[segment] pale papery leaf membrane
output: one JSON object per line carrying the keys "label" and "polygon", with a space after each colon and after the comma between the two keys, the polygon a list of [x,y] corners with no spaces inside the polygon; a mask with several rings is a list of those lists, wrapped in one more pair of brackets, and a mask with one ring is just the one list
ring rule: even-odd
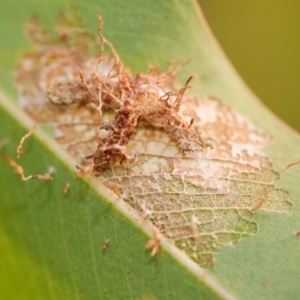
{"label": "pale papery leaf membrane", "polygon": [[177,70],[172,64],[167,71],[161,72],[158,67],[151,67],[147,73],[133,74],[123,65],[113,47],[101,34],[101,23],[99,32],[100,48],[105,44],[112,50],[112,56],[92,55],[89,50],[95,41],[82,25],[70,22],[64,16],[60,16],[58,27],[58,39],[49,39],[49,32],[40,26],[36,17],[29,22],[29,37],[36,46],[36,50],[21,57],[17,70],[16,81],[22,106],[37,122],[51,124],[55,129],[57,141],[78,161],[80,174],[91,173],[98,176],[100,182],[109,188],[140,215],[142,219],[148,219],[158,231],[202,266],[214,263],[214,253],[226,245],[234,245],[242,238],[257,233],[257,225],[251,218],[258,209],[275,212],[288,212],[291,208],[287,191],[274,187],[275,182],[279,180],[279,174],[272,168],[272,164],[262,149],[271,143],[271,138],[259,130],[247,119],[218,100],[211,98],[202,99],[198,96],[184,94],[189,85],[180,88],[174,77]]}

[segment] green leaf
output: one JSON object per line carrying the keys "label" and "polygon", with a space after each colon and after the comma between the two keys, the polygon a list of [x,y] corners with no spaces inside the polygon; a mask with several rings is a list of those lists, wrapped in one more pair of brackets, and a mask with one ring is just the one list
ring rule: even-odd
{"label": "green leaf", "polygon": [[[1,237],[1,275],[0,296],[5,299],[46,299],[50,298],[73,299],[152,299],[211,299],[236,297],[241,299],[272,298],[280,299],[295,298],[299,291],[298,279],[299,251],[299,206],[297,202],[297,165],[285,171],[288,164],[298,159],[299,137],[267,111],[246,87],[232,68],[210,33],[198,7],[193,1],[148,1],[136,0],[128,2],[114,0],[90,1],[75,1],[85,24],[92,32],[96,32],[97,24],[96,14],[101,13],[105,22],[104,35],[113,43],[125,65],[129,66],[133,72],[145,71],[149,63],[167,66],[170,59],[179,57],[184,61],[192,57],[192,61],[180,71],[178,79],[183,83],[192,74],[198,75],[193,81],[192,93],[203,97],[211,95],[221,100],[221,110],[226,105],[234,110],[233,114],[249,118],[264,134],[272,137],[273,143],[267,150],[268,161],[272,161],[274,169],[280,173],[280,181],[274,183],[261,179],[257,186],[268,186],[266,201],[276,205],[260,210],[253,210],[254,217],[246,223],[246,227],[256,223],[258,230],[245,231],[245,239],[242,234],[228,241],[235,245],[221,248],[214,252],[216,263],[204,270],[168,242],[162,241],[163,251],[152,259],[144,248],[147,238],[147,229],[134,220],[122,202],[117,200],[113,193],[107,192],[95,178],[78,177],[74,167],[76,162],[41,130],[36,130],[36,134],[24,143],[25,157],[19,160],[27,174],[39,174],[47,172],[49,165],[56,169],[53,182],[39,181],[20,182],[20,178],[3,158],[0,163],[2,199],[0,203]],[[22,33],[24,25],[33,13],[38,13],[43,23],[51,26],[58,12],[70,10],[70,3],[61,1],[41,2],[22,1],[17,7],[6,0],[2,0],[0,65],[1,87],[4,92],[0,96],[2,107],[0,111],[1,118],[0,140],[6,139],[10,142],[0,149],[14,159],[19,140],[33,126],[33,122],[15,105],[17,94],[13,85],[12,73],[20,56],[31,47]],[[239,196],[244,194],[243,185],[233,184]],[[244,232],[239,219],[235,224],[234,232]],[[65,183],[70,183],[70,190],[64,195]],[[293,204],[291,212],[283,213],[289,210],[289,201]],[[103,245],[108,238],[110,242],[104,250]],[[291,198],[287,199],[285,190],[289,192]],[[245,130],[246,140],[251,133]],[[258,200],[252,207],[261,205]]]}

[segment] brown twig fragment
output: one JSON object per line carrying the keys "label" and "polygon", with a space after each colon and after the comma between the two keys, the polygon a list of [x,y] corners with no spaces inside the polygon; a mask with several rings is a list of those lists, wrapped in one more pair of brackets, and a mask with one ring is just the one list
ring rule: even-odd
{"label": "brown twig fragment", "polygon": [[100,63],[102,62],[104,49],[104,38],[102,34],[102,30],[104,23],[103,19],[101,15],[97,15],[98,20],[99,24],[98,30],[98,34],[100,46],[100,50],[99,57],[97,65],[97,71],[98,71]]}
{"label": "brown twig fragment", "polygon": [[[84,139],[81,144],[96,141],[96,148],[90,148],[90,153],[85,152],[85,158],[93,161],[90,167],[78,167],[80,174],[86,174],[101,175],[105,169],[119,165],[127,167],[133,163],[137,157],[138,153],[129,149],[128,145],[134,137],[138,126],[150,127],[156,130],[164,131],[176,144],[182,153],[204,150],[212,145],[201,135],[200,128],[194,124],[193,118],[189,123],[179,113],[181,105],[185,98],[185,93],[193,76],[190,76],[182,88],[175,88],[175,74],[183,65],[176,67],[172,65],[164,72],[160,71],[158,67],[153,67],[146,73],[132,74],[129,68],[125,67],[112,43],[103,36],[102,31],[104,23],[102,17],[98,14],[98,41],[100,45],[100,52],[98,56],[89,56],[88,50],[90,46],[80,40],[76,41],[80,36],[75,34],[72,24],[68,21],[68,39],[46,44],[35,53],[25,56],[20,65],[17,80],[26,84],[28,76],[35,74],[34,82],[38,82],[39,88],[47,101],[46,107],[47,113],[54,119],[58,113],[70,114],[71,119],[80,122],[87,119],[91,119],[93,123],[100,123],[100,127],[90,130],[88,140]],[[104,46],[108,47],[111,53],[110,57],[104,56]],[[21,141],[18,151],[19,157],[22,153],[22,145],[28,133]],[[67,40],[73,40],[77,48],[71,47]],[[74,130],[69,135],[65,138],[71,140],[70,135],[79,133]],[[109,121],[104,119],[109,114],[113,114]],[[32,68],[28,67],[28,61],[32,62]],[[40,62],[37,70],[35,61]],[[74,148],[75,144],[69,144]]]}
{"label": "brown twig fragment", "polygon": [[192,80],[193,76],[191,76],[186,82],[183,88],[180,89],[176,97],[176,99],[174,105],[175,106],[174,109],[175,112],[178,112],[180,108],[182,99],[185,92],[189,87],[188,85],[191,80]]}
{"label": "brown twig fragment", "polygon": [[23,167],[18,164],[12,159],[4,153],[2,151],[1,155],[8,163],[10,165],[14,168],[15,172],[21,176],[21,181],[28,181],[34,179],[49,181],[52,181],[53,179],[50,173],[51,172],[49,172],[45,174],[30,175],[26,177],[25,176]]}
{"label": "brown twig fragment", "polygon": [[300,160],[297,160],[297,161],[289,164],[286,168],[286,170],[293,166],[298,165],[300,162]]}
{"label": "brown twig fragment", "polygon": [[89,174],[93,173],[94,165],[94,164],[92,161],[91,163],[85,166],[81,166],[75,165],[75,167],[78,171],[78,174],[82,176],[83,175]]}
{"label": "brown twig fragment", "polygon": [[48,181],[53,181],[53,179],[51,175],[47,173],[45,174],[43,174],[31,175],[27,177],[24,177],[20,180],[25,181],[27,181],[33,179],[43,180]]}
{"label": "brown twig fragment", "polygon": [[161,242],[161,235],[157,228],[153,226],[152,227],[153,235],[151,239],[147,241],[146,246],[145,244],[145,249],[152,249],[151,253],[150,254],[151,257],[155,256],[159,251],[159,247]]}
{"label": "brown twig fragment", "polygon": [[22,157],[24,156],[23,145],[23,144],[27,138],[28,138],[33,134],[35,127],[34,125],[33,129],[32,129],[22,137],[17,147],[17,156],[18,160],[22,155]]}

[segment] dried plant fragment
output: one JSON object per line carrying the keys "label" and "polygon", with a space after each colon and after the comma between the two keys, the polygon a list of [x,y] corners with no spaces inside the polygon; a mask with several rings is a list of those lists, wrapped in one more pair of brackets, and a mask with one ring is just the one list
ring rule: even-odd
{"label": "dried plant fragment", "polygon": [[[16,79],[22,107],[38,122],[51,123],[56,130],[56,139],[73,156],[79,161],[77,168],[80,175],[91,174],[99,176],[99,180],[138,213],[142,221],[149,221],[153,227],[153,236],[145,246],[153,256],[158,253],[161,237],[166,237],[176,246],[184,251],[203,267],[215,263],[214,254],[226,245],[235,246],[241,238],[257,233],[257,224],[251,219],[257,210],[276,212],[287,212],[292,208],[286,191],[274,186],[279,177],[268,157],[264,153],[262,149],[272,141],[248,120],[216,99],[187,95],[186,91],[190,86],[192,77],[180,88],[175,80],[177,69],[174,64],[162,73],[158,67],[150,67],[147,73],[133,74],[122,62],[113,46],[102,34],[103,20],[99,15],[98,38],[82,40],[82,36],[92,37],[84,28],[69,22],[64,22],[63,31],[59,30],[58,39],[54,40],[37,25],[29,32],[32,40],[37,40],[36,35],[40,36],[36,52],[25,54],[19,62]],[[96,39],[100,44],[100,54],[92,55],[90,51]],[[104,45],[110,49],[111,56],[103,55]]]}
{"label": "dried plant fragment", "polygon": [[17,158],[21,158],[19,157],[24,156],[23,145],[24,141],[33,134],[34,130],[34,128],[31,130],[22,137],[20,141],[18,146],[17,147]]}
{"label": "dried plant fragment", "polygon": [[[185,92],[191,79],[190,77],[184,86],[177,90],[173,88],[175,70],[172,66],[165,73],[153,68],[147,73],[142,73],[134,75],[122,63],[112,44],[105,39],[101,32],[103,21],[99,15],[100,57],[87,55],[85,50],[69,48],[69,43],[60,40],[51,44],[47,43],[39,47],[37,52],[25,55],[20,61],[17,72],[17,81],[22,97],[21,103],[29,113],[40,121],[57,122],[64,145],[68,139],[69,148],[75,148],[87,160],[92,160],[93,167],[91,172],[96,175],[100,175],[105,169],[122,164],[129,167],[137,157],[139,151],[128,148],[128,143],[133,139],[138,125],[161,130],[168,134],[182,152],[191,152],[213,147],[202,136],[198,127],[189,122],[185,122],[178,113]],[[103,57],[103,45],[108,45],[113,55],[112,57]],[[77,127],[84,127],[83,133],[87,135],[80,137],[73,129]],[[66,27],[67,38],[73,34],[73,28]],[[110,120],[103,120],[103,114],[112,112]],[[64,120],[70,119],[73,127],[67,125]],[[87,155],[87,144],[93,145]],[[85,169],[80,169],[81,173],[85,173]],[[30,102],[29,98],[35,100]]]}
{"label": "dried plant fragment", "polygon": [[296,161],[292,163],[289,164],[286,168],[286,170],[293,166],[298,165],[300,162],[300,160]]}
{"label": "dried plant fragment", "polygon": [[49,181],[52,181],[53,179],[51,175],[52,172],[50,171],[47,172],[49,173],[43,174],[30,175],[26,177],[25,178],[24,171],[24,170],[22,166],[18,164],[11,158],[4,153],[1,153],[1,155],[5,160],[10,165],[14,168],[15,172],[21,176],[21,181],[28,181],[34,179]]}

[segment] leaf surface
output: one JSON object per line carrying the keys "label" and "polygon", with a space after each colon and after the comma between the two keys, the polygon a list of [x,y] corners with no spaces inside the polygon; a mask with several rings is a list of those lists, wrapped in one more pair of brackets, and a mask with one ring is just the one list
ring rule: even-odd
{"label": "leaf surface", "polygon": [[[231,157],[220,157],[220,152],[207,158],[209,165],[189,166],[188,158],[184,163],[177,161],[177,172],[164,172],[164,176],[151,170],[150,174],[130,185],[121,175],[118,180],[122,193],[131,193],[126,201],[137,210],[142,210],[133,203],[151,202],[154,193],[133,191],[140,182],[144,190],[154,186],[159,195],[163,196],[158,202],[169,206],[174,204],[170,193],[181,197],[180,201],[186,203],[194,196],[193,212],[204,211],[196,216],[201,222],[206,218],[207,228],[200,227],[200,231],[213,236],[218,245],[214,247],[214,241],[202,239],[186,248],[182,243],[193,243],[193,236],[187,237],[192,214],[174,214],[174,207],[158,211],[152,207],[152,222],[161,230],[163,211],[169,220],[167,227],[172,228],[172,215],[177,227],[185,229],[176,245],[192,256],[191,251],[195,253],[197,262],[210,269],[204,272],[166,246],[173,256],[164,252],[153,258],[143,249],[147,239],[144,233],[116,208],[119,204],[108,202],[103,198],[116,199],[103,191],[100,201],[94,180],[86,182],[77,176],[72,169],[75,163],[41,133],[25,142],[25,157],[20,161],[29,174],[46,172],[49,165],[55,166],[54,182],[21,182],[19,177],[5,161],[1,162],[3,200],[1,204],[2,242],[7,259],[1,261],[9,275],[1,293],[10,297],[18,295],[18,288],[29,298],[92,298],[97,297],[139,299],[152,296],[161,299],[175,298],[182,299],[230,297],[225,290],[242,299],[295,296],[298,291],[297,276],[299,272],[297,266],[299,242],[295,234],[298,230],[297,182],[295,174],[297,166],[285,171],[286,166],[297,159],[298,137],[265,110],[239,79],[210,35],[203,19],[195,4],[189,1],[168,1],[154,2],[132,1],[126,5],[121,1],[89,1],[78,5],[85,24],[94,31],[97,26],[96,14],[101,13],[105,21],[104,35],[113,42],[123,62],[135,72],[145,71],[148,63],[159,63],[166,67],[169,60],[179,56],[184,60],[192,57],[192,61],[179,72],[179,81],[183,82],[192,74],[196,74],[191,94],[203,97],[210,96],[219,98],[221,102],[206,101],[207,107],[218,107],[217,113],[229,118],[222,123],[204,119],[210,112],[198,100],[194,104],[201,113],[203,133],[212,135],[218,147],[231,144],[221,138],[225,127],[229,136],[238,136],[238,146],[244,137],[245,151],[256,148],[260,150],[272,141],[266,153],[260,153],[258,170],[244,170],[224,176],[222,183],[218,174],[216,182],[195,182],[195,178],[185,179],[185,185],[178,178],[178,173],[206,172],[206,168],[219,170],[217,162],[221,162],[223,172],[231,158],[237,160],[230,164],[231,171],[236,171],[244,155],[230,148]],[[17,99],[11,75],[19,56],[30,47],[22,34],[22,27],[33,12],[38,12],[44,24],[52,24],[58,11],[68,10],[70,5],[54,1],[41,4],[24,1],[16,10],[12,10],[10,4],[5,5],[1,35],[4,46],[1,51],[1,69],[2,88],[13,100]],[[13,158],[18,142],[25,132],[23,126],[33,126],[14,106],[10,106],[2,95],[3,102],[1,138],[8,138],[10,142],[3,150]],[[204,251],[214,255],[217,264],[208,267]],[[247,141],[252,133],[259,142],[249,147]],[[219,237],[214,233],[220,229],[230,234]],[[210,195],[195,200],[197,196],[205,194],[209,189],[213,190]],[[161,141],[169,145],[164,136],[156,138],[158,145]],[[69,193],[63,193],[66,183],[71,183]],[[164,234],[172,241],[172,231],[165,230]],[[106,239],[111,239],[106,250],[102,249]],[[210,209],[205,206],[210,201],[215,203]],[[191,116],[190,108],[186,107],[186,115]],[[281,181],[276,173],[272,168],[281,173]],[[232,243],[233,247],[218,247]],[[222,216],[215,214],[221,208]],[[233,197],[234,192],[239,195],[238,199]],[[254,234],[245,239],[239,239],[250,234]],[[174,255],[182,262],[175,262]],[[24,273],[17,272],[20,267]],[[264,163],[267,171],[262,169]],[[173,176],[172,180],[165,175]]]}

